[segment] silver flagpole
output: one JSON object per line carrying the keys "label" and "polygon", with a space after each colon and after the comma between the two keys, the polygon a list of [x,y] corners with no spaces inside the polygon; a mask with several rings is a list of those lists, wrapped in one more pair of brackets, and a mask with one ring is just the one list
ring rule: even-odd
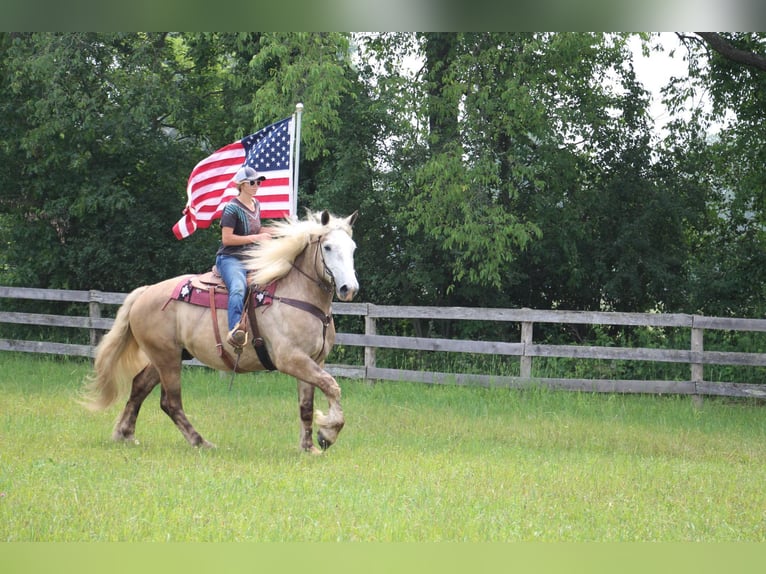
{"label": "silver flagpole", "polygon": [[299,178],[300,147],[301,137],[301,121],[303,109],[304,107],[302,103],[298,103],[296,106],[295,143],[294,167],[293,172],[293,189],[291,211],[294,217],[298,218],[297,207],[298,186]]}

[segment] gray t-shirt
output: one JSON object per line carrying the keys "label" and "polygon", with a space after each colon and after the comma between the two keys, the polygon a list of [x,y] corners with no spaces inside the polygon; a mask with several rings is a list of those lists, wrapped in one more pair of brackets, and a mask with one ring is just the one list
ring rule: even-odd
{"label": "gray t-shirt", "polygon": [[[238,198],[234,198],[225,205],[220,222],[222,227],[232,227],[234,235],[244,236],[259,233],[261,228],[260,209],[260,204],[258,200],[254,200],[255,210],[252,211],[240,202]],[[233,256],[241,259],[245,257],[253,245],[249,244],[237,246],[225,246],[221,243],[215,256],[222,255]]]}

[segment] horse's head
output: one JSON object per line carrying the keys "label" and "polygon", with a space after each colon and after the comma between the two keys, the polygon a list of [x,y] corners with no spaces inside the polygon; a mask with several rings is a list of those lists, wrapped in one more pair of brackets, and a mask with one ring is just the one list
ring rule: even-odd
{"label": "horse's head", "polygon": [[322,225],[330,229],[322,235],[319,247],[326,274],[331,278],[334,284],[337,297],[342,301],[349,302],[354,298],[359,289],[359,285],[354,266],[354,255],[356,244],[352,237],[352,227],[358,215],[356,211],[345,219],[337,218],[332,218],[328,212],[324,210],[319,217]]}

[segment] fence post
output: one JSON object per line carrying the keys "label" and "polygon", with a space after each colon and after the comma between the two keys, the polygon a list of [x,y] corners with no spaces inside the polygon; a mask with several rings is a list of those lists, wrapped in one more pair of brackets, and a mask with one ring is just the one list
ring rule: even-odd
{"label": "fence post", "polygon": [[[364,352],[365,379],[367,382],[369,370],[376,366],[376,348],[373,346],[365,346]],[[375,318],[369,316],[369,305],[366,306],[365,321],[365,335],[376,335],[376,323]]]}
{"label": "fence post", "polygon": [[[101,318],[101,304],[103,300],[101,292],[96,290],[89,290],[89,316],[91,320]],[[101,331],[91,326],[90,331],[90,345],[93,347],[97,346],[100,341],[102,335]]]}
{"label": "fence post", "polygon": [[[691,342],[691,351],[693,355],[697,353],[702,353],[704,348],[704,329],[695,327],[695,316],[692,317]],[[704,366],[702,362],[691,362],[691,382],[694,383],[696,391],[698,384],[703,382],[704,378]],[[702,395],[696,393],[692,395],[692,400],[695,407],[701,407],[703,402]]]}
{"label": "fence post", "polygon": [[526,355],[527,346],[532,344],[533,338],[533,327],[534,323],[525,321],[521,323],[521,342],[523,345],[522,355],[520,359],[520,377],[528,379],[531,378],[532,370],[532,357]]}

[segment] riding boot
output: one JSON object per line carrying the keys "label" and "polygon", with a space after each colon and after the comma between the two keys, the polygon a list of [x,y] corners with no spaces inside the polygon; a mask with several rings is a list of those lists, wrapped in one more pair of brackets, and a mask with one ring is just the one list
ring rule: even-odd
{"label": "riding boot", "polygon": [[239,350],[247,344],[248,334],[248,312],[251,300],[251,293],[252,285],[247,285],[246,294],[244,302],[243,310],[239,323],[227,334],[227,343]]}

